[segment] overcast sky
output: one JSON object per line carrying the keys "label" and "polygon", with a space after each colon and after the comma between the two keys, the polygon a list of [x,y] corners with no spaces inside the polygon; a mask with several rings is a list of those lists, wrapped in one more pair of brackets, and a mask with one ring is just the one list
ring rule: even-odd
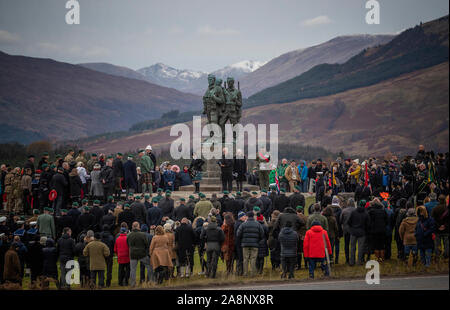
{"label": "overcast sky", "polygon": [[211,71],[242,60],[256,60],[267,61],[285,52],[318,44],[340,35],[363,33],[377,34],[384,33],[395,33],[420,23],[449,14],[449,0],[379,0],[381,8],[381,25],[369,25],[365,23],[366,0],[205,0],[80,0],[80,25],[69,25],[65,23],[66,0],[0,0],[0,50],[12,54],[50,58],[71,63],[90,62],[106,62],[138,69],[159,62],[178,68]]}

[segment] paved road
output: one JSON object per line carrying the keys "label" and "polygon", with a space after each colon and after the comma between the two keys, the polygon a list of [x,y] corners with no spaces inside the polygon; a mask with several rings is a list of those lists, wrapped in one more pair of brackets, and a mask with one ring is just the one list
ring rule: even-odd
{"label": "paved road", "polygon": [[319,280],[308,282],[289,283],[258,285],[241,285],[225,287],[208,288],[214,290],[372,290],[376,289],[381,290],[449,290],[449,275],[440,275],[438,276],[427,276],[387,278],[381,277],[379,285],[370,285],[366,284],[365,280],[341,280],[327,281]]}

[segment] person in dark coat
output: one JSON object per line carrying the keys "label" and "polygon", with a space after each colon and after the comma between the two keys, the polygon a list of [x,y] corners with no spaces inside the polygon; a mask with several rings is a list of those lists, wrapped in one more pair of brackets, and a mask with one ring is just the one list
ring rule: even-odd
{"label": "person in dark coat", "polygon": [[245,201],[242,196],[242,194],[241,192],[237,192],[236,194],[236,198],[233,200],[232,209],[233,216],[236,218],[238,218],[239,211],[240,212],[244,212],[245,202]]}
{"label": "person in dark coat", "polygon": [[78,261],[80,269],[80,281],[81,287],[86,287],[89,281],[90,274],[89,267],[89,258],[83,255],[83,251],[88,242],[87,243],[86,233],[83,233],[78,237],[78,241],[75,246],[74,250],[74,254],[78,259]]}
{"label": "person in dark coat", "polygon": [[79,216],[77,222],[76,227],[79,234],[84,232],[85,233],[89,230],[94,230],[95,226],[95,216],[91,213],[90,212],[90,208],[86,205],[82,210],[83,213]]}
{"label": "person in dark coat", "polygon": [[167,217],[172,218],[174,209],[174,201],[171,197],[170,199],[171,193],[171,191],[166,191],[166,193],[165,197],[160,200],[159,201],[158,205],[161,210],[163,217]]}
{"label": "person in dark coat", "polygon": [[158,205],[159,201],[156,197],[152,199],[152,205],[147,211],[147,225],[153,230],[156,226],[161,225],[161,221],[163,216],[162,212]]}
{"label": "person in dark coat", "polygon": [[139,222],[141,224],[139,225],[146,224],[147,209],[143,203],[142,204],[141,197],[136,195],[135,200],[130,206],[131,210],[133,213],[135,217],[135,220]]}
{"label": "person in dark coat", "polygon": [[260,223],[255,220],[254,212],[250,210],[247,214],[247,220],[239,226],[236,235],[237,239],[240,240],[241,245],[243,250],[243,263],[244,275],[248,275],[248,265],[250,264],[252,271],[252,275],[256,274],[256,261],[258,253],[259,243],[264,237],[264,231]]}
{"label": "person in dark coat", "polygon": [[77,168],[73,168],[69,175],[70,193],[70,197],[73,203],[74,202],[80,203],[81,193],[81,192],[83,185],[80,177],[78,174]]}
{"label": "person in dark coat", "polygon": [[287,207],[289,207],[290,202],[288,197],[286,195],[286,190],[283,188],[282,188],[279,195],[276,196],[273,203],[273,210],[277,210],[281,212]]}
{"label": "person in dark coat", "polygon": [[253,210],[255,206],[259,208],[260,208],[262,214],[266,210],[263,210],[263,205],[262,201],[258,198],[258,193],[256,192],[252,192],[251,195],[252,195],[245,203],[244,212],[246,212],[253,211]]}
{"label": "person in dark coat", "polygon": [[113,161],[112,165],[115,182],[114,193],[116,198],[120,198],[121,192],[121,184],[122,180],[124,177],[124,168],[122,160],[122,153],[118,153]]}
{"label": "person in dark coat", "polygon": [[43,256],[42,252],[43,246],[40,242],[40,237],[38,234],[34,234],[28,244],[28,252],[26,258],[26,263],[30,270],[30,276],[31,284],[30,288],[35,288],[38,280],[42,276],[43,264]]}
{"label": "person in dark coat", "polygon": [[185,165],[183,168],[183,170],[179,172],[180,186],[183,186],[192,185],[192,179],[190,175],[189,168],[189,167]]}
{"label": "person in dark coat", "polygon": [[68,283],[66,283],[66,274],[70,269],[66,269],[66,263],[74,258],[75,248],[75,243],[71,236],[72,232],[69,227],[64,227],[62,237],[58,240],[57,244],[57,248],[60,265],[61,274],[60,283],[61,288],[67,288],[71,285]]}
{"label": "person in dark coat", "polygon": [[73,217],[69,215],[68,214],[68,210],[64,209],[61,209],[61,216],[57,217],[56,216],[55,222],[56,230],[56,234],[59,238],[63,233],[64,228],[69,227],[72,231],[74,227]]}
{"label": "person in dark coat", "polygon": [[233,169],[233,159],[228,159],[227,156],[228,151],[225,147],[224,149],[222,157],[222,158],[218,163],[221,169],[221,171],[222,191],[227,191],[231,192],[232,191]]}
{"label": "person in dark coat", "polygon": [[292,221],[287,221],[285,225],[281,230],[278,236],[278,239],[280,243],[281,248],[281,252],[280,254],[281,258],[281,262],[283,270],[281,278],[286,278],[288,272],[289,274],[288,278],[290,279],[294,278],[294,270],[296,263],[297,253],[298,235],[292,228]]}
{"label": "person in dark coat", "polygon": [[286,207],[283,211],[278,217],[278,219],[276,223],[275,222],[274,230],[275,236],[278,236],[278,233],[285,227],[289,221],[291,224],[292,229],[296,232],[298,232],[301,228],[305,226],[306,224],[303,220],[298,217],[295,210],[294,209],[290,207]]}
{"label": "person in dark coat", "polygon": [[187,219],[192,221],[193,219],[193,215],[192,211],[185,203],[185,198],[180,198],[180,205],[174,209],[173,215],[173,219],[176,221],[180,221],[184,218],[188,218]]}
{"label": "person in dark coat", "polygon": [[112,159],[108,159],[106,162],[105,166],[101,169],[100,175],[100,179],[102,183],[103,187],[103,194],[104,192],[103,202],[106,203],[109,196],[111,196],[114,191],[115,186],[115,182],[114,171],[112,167]]}
{"label": "person in dark coat", "polygon": [[233,160],[233,175],[236,182],[237,191],[242,191],[243,189],[243,182],[246,181],[247,167],[247,161],[246,157],[242,154],[242,150],[238,149],[236,152],[236,155]]}
{"label": "person in dark coat", "polygon": [[366,200],[361,200],[357,208],[353,210],[347,222],[349,228],[350,234],[350,258],[349,265],[352,266],[355,264],[356,244],[358,242],[358,264],[361,265],[363,264],[365,251],[367,232],[368,234],[370,220],[365,208]]}
{"label": "person in dark coat", "polygon": [[295,186],[293,190],[295,192],[290,196],[289,197],[289,205],[294,211],[298,205],[299,206],[305,207],[305,198],[303,194],[302,195],[300,191],[301,189],[299,185]]}
{"label": "person in dark coat", "polygon": [[94,229],[93,227],[94,232],[100,232],[101,230],[100,222],[103,216],[104,216],[104,212],[100,207],[100,201],[98,200],[94,200],[93,205],[94,206],[90,209],[90,213],[95,216],[95,220]]}
{"label": "person in dark coat", "polygon": [[267,220],[268,220],[273,210],[272,204],[272,200],[268,197],[267,192],[264,188],[262,191],[261,189],[261,196],[258,198],[261,200],[262,204],[262,210],[264,210],[262,214],[265,218]]}
{"label": "person in dark coat", "polygon": [[113,262],[114,250],[114,236],[112,235],[110,226],[106,224],[105,223],[102,227],[102,231],[100,234],[100,241],[104,243],[106,245],[110,251],[110,255],[106,257],[105,256],[106,270],[106,287],[110,287],[111,286],[112,276]]}
{"label": "person in dark coat", "polygon": [[134,213],[132,212],[129,204],[125,204],[124,207],[124,211],[119,214],[118,217],[118,221],[119,225],[123,222],[124,222],[129,226],[127,227],[132,227],[132,223],[136,220],[135,217]]}
{"label": "person in dark coat", "polygon": [[181,219],[181,224],[175,231],[175,242],[177,246],[177,256],[179,261],[180,267],[180,271],[181,277],[189,277],[193,271],[194,253],[194,247],[196,239],[196,236],[192,227],[189,223],[188,218],[185,217]]}
{"label": "person in dark coat", "polygon": [[53,239],[49,238],[46,240],[46,244],[45,246],[42,250],[43,258],[43,276],[49,278],[53,279],[57,281],[58,277],[57,262],[58,257],[58,253]]}
{"label": "person in dark coat", "polygon": [[28,158],[27,162],[24,165],[24,172],[27,169],[31,169],[32,173],[31,175],[34,179],[35,171],[35,163],[34,165],[35,160],[35,156],[33,155],[29,155]]}
{"label": "person in dark coat", "polygon": [[206,244],[207,264],[207,270],[206,274],[208,278],[215,278],[216,276],[217,267],[218,259],[220,255],[221,251],[221,246],[225,238],[224,233],[221,228],[217,226],[216,217],[212,216],[208,225],[202,232],[199,238],[203,239]]}
{"label": "person in dark coat", "polygon": [[265,256],[266,257],[269,255],[268,244],[267,245],[269,235],[268,226],[262,214],[258,213],[257,216],[257,222],[262,226],[264,234],[263,233],[263,238],[260,240],[258,249],[258,253],[256,262],[256,266],[258,274],[263,274]]}
{"label": "person in dark coat", "polygon": [[104,225],[108,225],[109,229],[110,227],[110,232],[113,233],[116,227],[116,218],[114,215],[114,210],[109,209],[108,213],[102,217],[102,218],[100,222],[100,227],[104,227]]}
{"label": "person in dark coat", "polygon": [[128,160],[123,164],[124,179],[126,188],[126,195],[137,192],[137,187],[138,183],[137,176],[137,168],[136,164],[133,160],[133,156],[128,156]]}
{"label": "person in dark coat", "polygon": [[378,261],[383,261],[385,256],[385,251],[384,244],[386,233],[386,227],[388,224],[388,217],[383,205],[379,201],[375,201],[370,204],[368,212],[370,222],[368,234],[370,239],[369,240],[369,251],[374,253]]}
{"label": "person in dark coat", "polygon": [[429,267],[431,264],[431,259],[433,251],[434,246],[433,235],[436,230],[436,224],[433,218],[429,216],[427,211],[424,206],[418,206],[417,212],[419,219],[416,226],[415,236],[416,238],[418,250],[420,251],[421,260],[425,267]]}
{"label": "person in dark coat", "polygon": [[54,174],[51,180],[50,185],[50,189],[56,191],[57,195],[56,199],[53,202],[53,209],[55,210],[55,214],[58,215],[60,214],[60,211],[66,198],[65,196],[67,191],[69,187],[69,184],[66,179],[64,175],[64,168],[60,167],[59,167],[57,171],[58,173]]}

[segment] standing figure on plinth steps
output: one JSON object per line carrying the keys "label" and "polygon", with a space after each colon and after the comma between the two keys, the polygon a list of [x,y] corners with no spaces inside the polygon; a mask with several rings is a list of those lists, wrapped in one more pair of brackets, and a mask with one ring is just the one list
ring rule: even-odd
{"label": "standing figure on plinth steps", "polygon": [[[230,120],[230,122],[233,126],[239,123],[240,119],[240,112],[242,105],[242,95],[239,89],[234,88],[234,78],[228,76],[227,81],[227,87],[225,91],[226,104],[225,104],[220,117],[219,121],[223,134],[225,131],[225,125],[228,120]],[[237,133],[233,133],[235,138]]]}

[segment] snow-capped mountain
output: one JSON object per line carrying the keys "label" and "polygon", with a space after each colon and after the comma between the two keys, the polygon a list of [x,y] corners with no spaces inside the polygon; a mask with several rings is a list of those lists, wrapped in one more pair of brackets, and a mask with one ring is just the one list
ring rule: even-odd
{"label": "snow-capped mountain", "polygon": [[[207,87],[207,77],[210,72],[197,71],[193,70],[182,70],[171,67],[161,63],[157,63],[157,64],[137,70],[137,72],[143,75],[147,81],[167,87],[174,88],[181,91],[202,95]],[[225,67],[221,69],[212,72],[216,77],[224,80],[228,77],[232,76],[236,79],[240,79],[247,74],[254,71],[266,63],[265,62],[248,60],[246,60]]]}
{"label": "snow-capped mountain", "polygon": [[235,77],[233,78],[238,79],[242,77],[248,73],[252,72],[256,70],[265,64],[266,62],[255,61],[249,60],[245,60],[225,67],[215,71],[211,73],[220,78],[225,79],[230,76]]}

